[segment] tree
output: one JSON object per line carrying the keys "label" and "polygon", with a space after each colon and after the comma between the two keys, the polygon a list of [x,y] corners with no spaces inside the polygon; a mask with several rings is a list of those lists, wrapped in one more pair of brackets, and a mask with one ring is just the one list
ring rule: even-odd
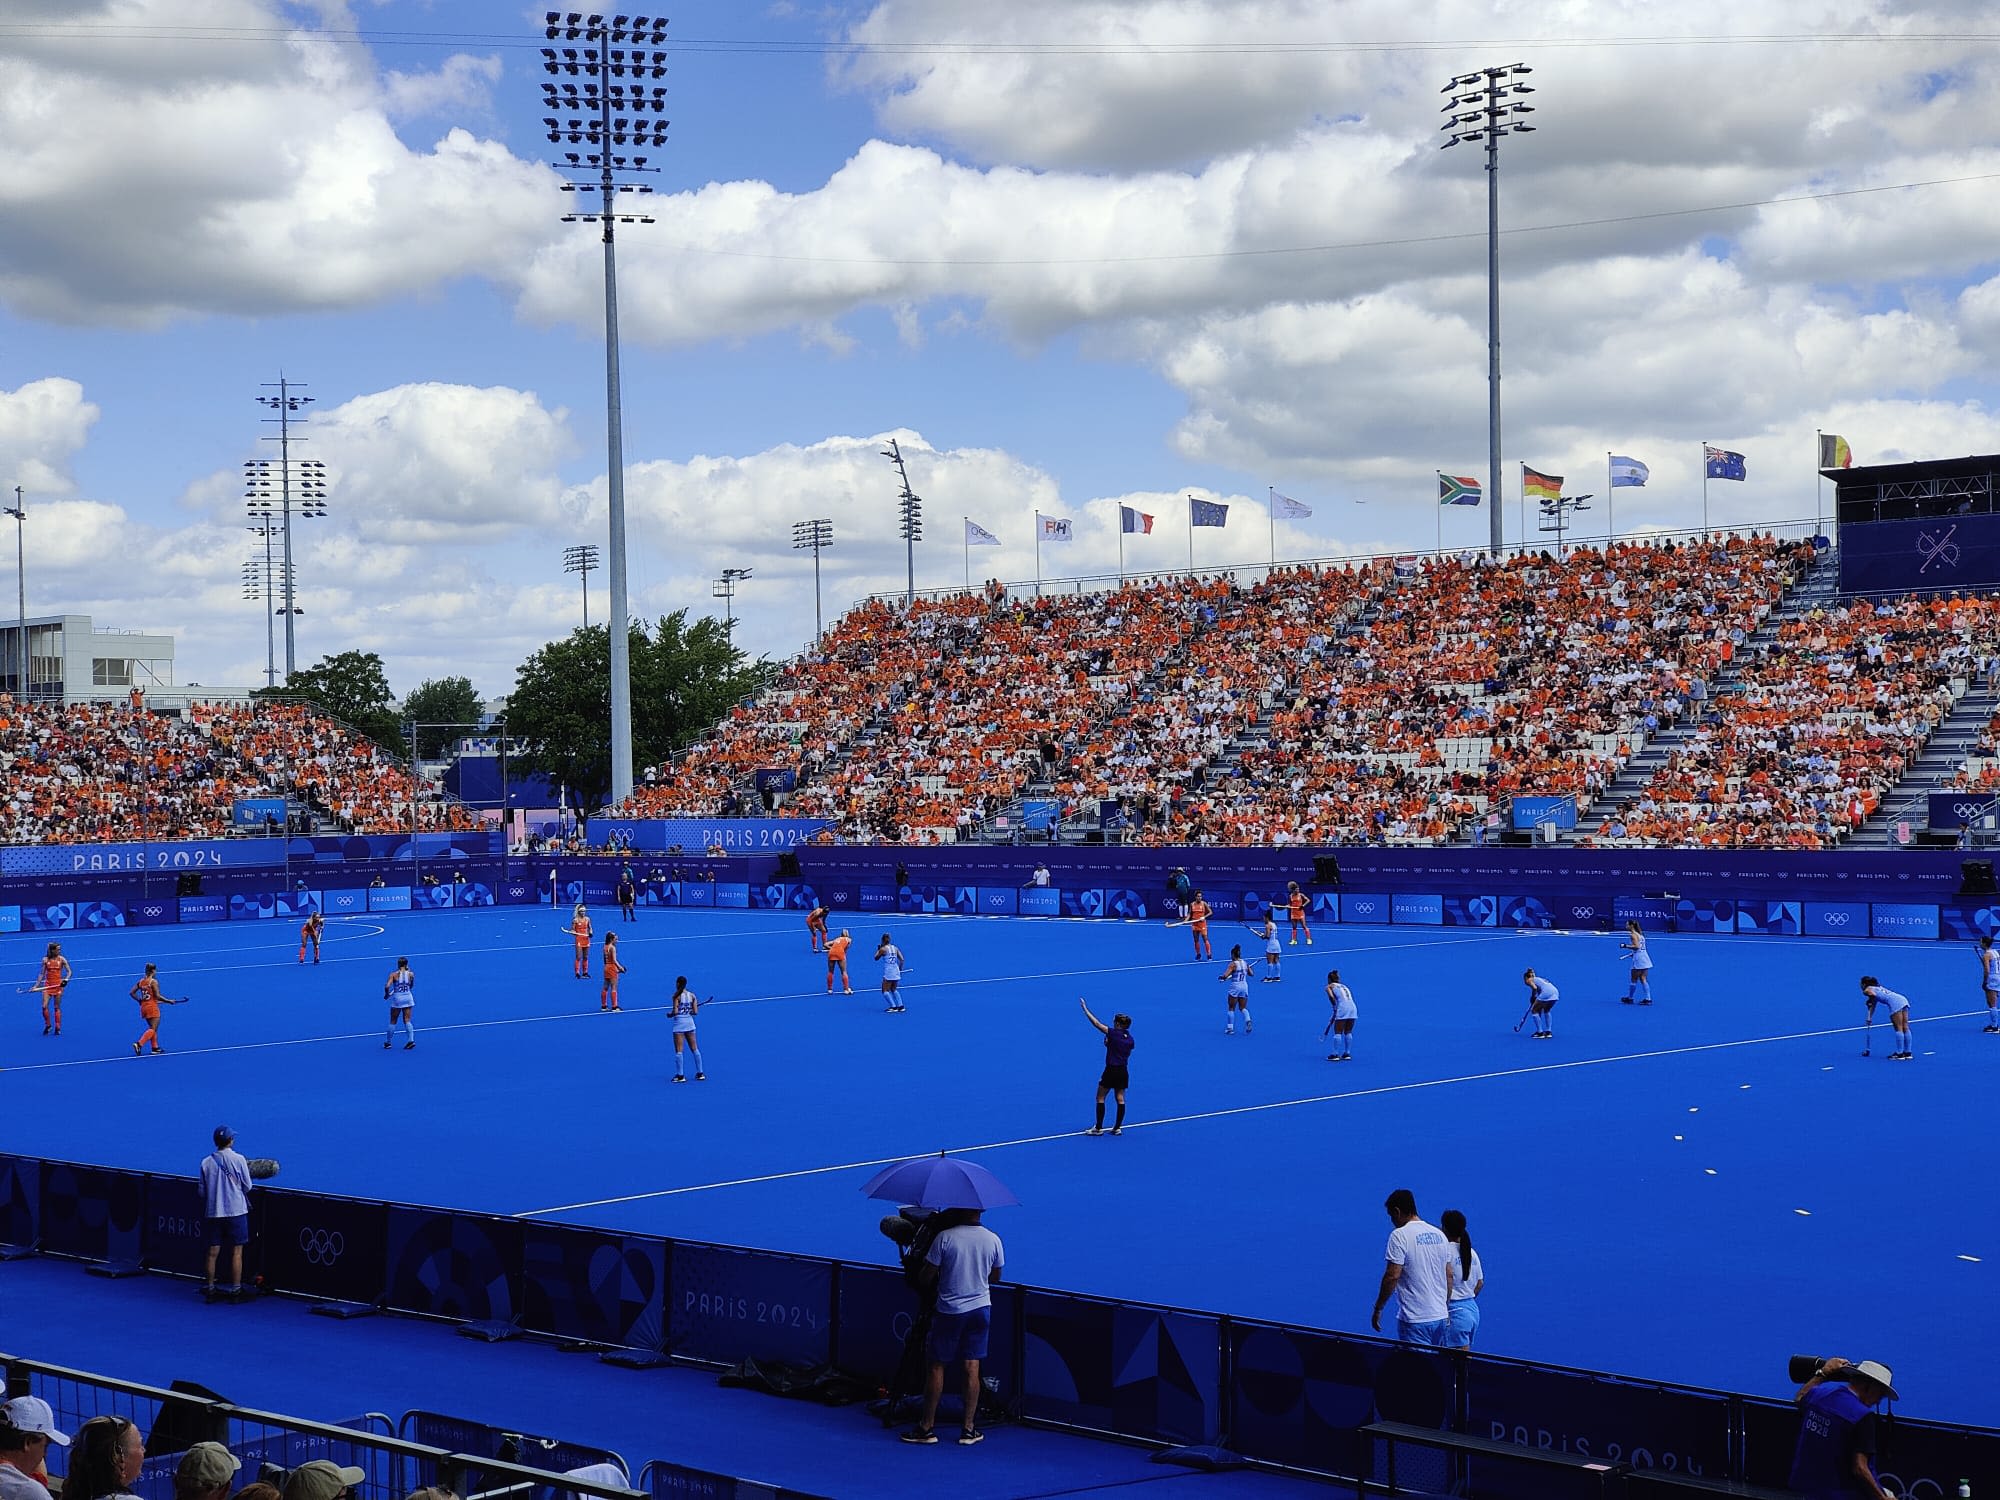
{"label": "tree", "polygon": [[418,754],[425,759],[436,759],[456,740],[476,730],[483,716],[483,701],[470,680],[462,675],[425,681],[407,695],[401,716],[420,725],[453,727],[418,729]]}
{"label": "tree", "polygon": [[[610,794],[609,630],[593,625],[540,648],[521,665],[505,712],[507,734],[522,746],[522,762],[564,785],[587,814],[604,805]],[[698,738],[738,702],[756,694],[776,672],[769,661],[749,659],[730,642],[721,622],[705,617],[689,626],[685,610],[661,618],[651,629],[636,620],[629,629],[635,765],[655,764]]]}
{"label": "tree", "polygon": [[255,690],[254,697],[302,698],[390,750],[407,754],[402,722],[392,707],[392,697],[382,659],[374,652],[347,651],[323,657],[315,666],[294,672],[283,686]]}

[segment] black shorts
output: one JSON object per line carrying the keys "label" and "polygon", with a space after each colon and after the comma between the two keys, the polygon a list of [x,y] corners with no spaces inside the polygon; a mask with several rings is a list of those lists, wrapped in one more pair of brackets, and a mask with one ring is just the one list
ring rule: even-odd
{"label": "black shorts", "polygon": [[1129,1086],[1129,1074],[1127,1066],[1106,1066],[1101,1075],[1099,1082],[1099,1087],[1117,1091],[1125,1091]]}

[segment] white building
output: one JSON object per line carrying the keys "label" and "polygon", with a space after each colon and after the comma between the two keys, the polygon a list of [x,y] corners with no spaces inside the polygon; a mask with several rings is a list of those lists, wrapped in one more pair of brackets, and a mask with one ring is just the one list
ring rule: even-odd
{"label": "white building", "polygon": [[[30,616],[25,622],[28,667],[26,698],[43,701],[78,702],[125,698],[135,686],[152,696],[157,688],[173,699],[190,696],[174,685],[174,639],[171,635],[99,629],[87,615]],[[21,624],[9,618],[0,629],[0,690],[21,697]]]}

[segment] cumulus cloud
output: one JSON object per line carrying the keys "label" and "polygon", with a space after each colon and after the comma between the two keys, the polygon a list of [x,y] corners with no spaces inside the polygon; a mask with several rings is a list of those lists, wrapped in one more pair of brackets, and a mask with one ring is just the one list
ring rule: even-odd
{"label": "cumulus cloud", "polygon": [[100,414],[96,405],[84,400],[82,386],[73,380],[53,377],[29,382],[12,391],[0,391],[0,475],[8,475],[24,489],[24,498],[68,493],[73,487],[72,463]]}

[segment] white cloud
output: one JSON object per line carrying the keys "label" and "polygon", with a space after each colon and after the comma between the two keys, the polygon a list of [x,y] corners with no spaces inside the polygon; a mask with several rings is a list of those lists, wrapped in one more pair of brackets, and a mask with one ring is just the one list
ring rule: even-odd
{"label": "white cloud", "polygon": [[72,379],[47,378],[29,382],[12,391],[0,391],[0,475],[21,486],[28,504],[43,496],[69,493],[74,484],[71,466],[99,415],[98,407],[84,400],[82,387]]}

